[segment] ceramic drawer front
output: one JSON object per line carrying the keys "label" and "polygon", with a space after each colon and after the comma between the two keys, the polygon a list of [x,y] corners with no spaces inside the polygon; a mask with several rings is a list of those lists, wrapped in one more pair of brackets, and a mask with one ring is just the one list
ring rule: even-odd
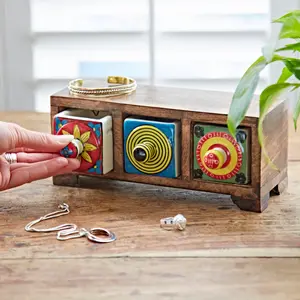
{"label": "ceramic drawer front", "polygon": [[193,127],[193,134],[192,138],[193,142],[193,164],[192,169],[194,178],[199,179],[225,183],[246,184],[250,183],[250,150],[249,141],[250,133],[249,129],[240,129],[237,134],[236,139],[231,136],[226,126],[212,125],[197,123]]}
{"label": "ceramic drawer front", "polygon": [[56,114],[53,119],[53,123],[54,133],[59,135],[68,134],[74,135],[74,141],[61,150],[61,155],[65,157],[77,157],[80,161],[80,168],[75,171],[99,175],[105,174],[113,170],[113,141],[112,120],[112,116],[105,112],[97,112],[97,114],[89,110],[69,109]]}
{"label": "ceramic drawer front", "polygon": [[155,120],[150,118],[129,117],[124,120],[123,128],[124,136],[124,158],[125,172],[129,173],[172,178],[177,178],[180,174],[180,153],[181,147],[180,126],[180,122],[178,121]]}

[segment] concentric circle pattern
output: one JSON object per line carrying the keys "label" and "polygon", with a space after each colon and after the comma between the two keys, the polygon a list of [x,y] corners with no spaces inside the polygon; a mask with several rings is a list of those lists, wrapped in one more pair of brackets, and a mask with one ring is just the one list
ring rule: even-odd
{"label": "concentric circle pattern", "polygon": [[141,125],[132,130],[129,135],[126,142],[126,152],[129,159],[136,169],[146,174],[156,174],[165,170],[168,166],[172,158],[172,149],[167,137],[164,133],[157,128],[153,126],[147,125]]}
{"label": "concentric circle pattern", "polygon": [[[201,138],[197,146],[196,151],[196,158],[199,166],[202,171],[207,175],[212,178],[223,180],[229,179],[236,175],[240,169],[242,165],[242,151],[239,144],[237,142],[231,135],[224,132],[210,132]],[[219,155],[222,151],[223,155]]]}

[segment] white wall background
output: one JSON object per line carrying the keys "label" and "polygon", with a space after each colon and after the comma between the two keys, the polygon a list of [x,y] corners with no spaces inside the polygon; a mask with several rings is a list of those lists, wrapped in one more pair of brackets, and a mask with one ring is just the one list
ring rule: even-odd
{"label": "white wall background", "polygon": [[[140,82],[152,84],[233,91],[240,77],[248,66],[260,53],[261,48],[271,33],[271,19],[281,15],[300,6],[298,0],[168,0],[117,0],[109,2],[102,0],[0,0],[0,110],[26,110],[49,111],[49,96],[66,85],[68,81],[76,77],[97,78],[104,80],[105,76],[117,73],[134,77]],[[277,79],[280,71],[279,66],[273,66],[268,72],[264,72],[259,91],[268,83]]]}

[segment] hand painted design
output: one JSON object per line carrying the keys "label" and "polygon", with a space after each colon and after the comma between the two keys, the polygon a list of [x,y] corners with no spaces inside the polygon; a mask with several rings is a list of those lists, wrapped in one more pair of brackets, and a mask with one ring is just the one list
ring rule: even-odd
{"label": "hand painted design", "polygon": [[94,166],[92,168],[88,169],[88,172],[91,173],[102,174],[101,163],[99,159]]}
{"label": "hand painted design", "polygon": [[[81,133],[78,125],[75,125],[74,128],[73,133],[72,133],[75,139],[78,139],[83,145],[83,151],[80,156],[79,158],[81,158],[90,163],[92,163],[92,160],[88,152],[96,150],[98,148],[94,145],[86,142],[89,140],[90,136],[90,131],[83,132],[81,135]],[[69,135],[72,134],[65,130],[61,130],[64,135]]]}
{"label": "hand painted design", "polygon": [[66,120],[62,120],[58,118],[56,118],[55,121],[55,131],[58,132],[62,126],[68,123],[68,121]]}
{"label": "hand painted design", "polygon": [[92,129],[95,133],[98,138],[100,137],[101,131],[101,124],[97,124],[90,122],[89,121],[88,126],[92,128]]}
{"label": "hand painted design", "polygon": [[73,154],[73,150],[71,149],[67,146],[61,150],[60,153],[61,155],[67,158],[71,157]]}

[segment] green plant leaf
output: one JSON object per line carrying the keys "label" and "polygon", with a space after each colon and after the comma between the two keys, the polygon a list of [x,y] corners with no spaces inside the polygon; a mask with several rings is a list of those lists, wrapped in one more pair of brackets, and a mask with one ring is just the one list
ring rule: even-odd
{"label": "green plant leaf", "polygon": [[277,19],[275,19],[274,18],[273,23],[282,23],[287,22],[285,21],[291,18],[291,17],[300,19],[300,10],[294,10],[284,15]]}
{"label": "green plant leaf", "polygon": [[284,22],[279,35],[279,39],[287,39],[291,38],[292,39],[296,39],[300,38],[300,23],[297,18],[293,17],[291,17]]}
{"label": "green plant leaf", "polygon": [[294,126],[296,132],[297,129],[297,122],[299,117],[300,111],[300,97],[299,99],[298,97],[297,102],[294,109],[293,118]]}
{"label": "green plant leaf", "polygon": [[289,70],[291,72],[295,75],[296,78],[300,80],[300,59],[296,58],[290,57],[281,56],[276,54],[276,55],[273,56],[272,62],[279,61],[283,62],[285,65]]}
{"label": "green plant leaf", "polygon": [[265,88],[260,97],[260,114],[258,126],[258,136],[259,142],[261,146],[263,154],[267,161],[274,169],[279,170],[271,160],[266,150],[263,132],[263,122],[266,115],[270,108],[274,103],[277,99],[277,97],[281,94],[286,90],[290,88],[295,88],[293,89],[299,88],[300,84],[292,83],[276,83]]}
{"label": "green plant leaf", "polygon": [[289,70],[291,72],[295,75],[296,78],[300,80],[300,59],[294,58],[282,58],[282,61]]}
{"label": "green plant leaf", "polygon": [[259,81],[259,77],[260,73],[268,64],[264,56],[261,56],[249,67],[239,82],[237,87],[234,93],[228,115],[227,120],[227,126],[230,133],[235,138],[237,128],[240,124],[244,117],[248,109]]}
{"label": "green plant leaf", "polygon": [[278,83],[270,85],[264,89],[260,96],[260,117],[264,117],[270,108],[274,103],[275,100],[276,102],[276,97],[280,95],[284,90],[289,88],[296,87],[300,84],[292,83]]}
{"label": "green plant leaf", "polygon": [[283,51],[289,51],[300,52],[300,43],[298,42],[299,43],[289,44],[288,44],[281,48],[277,49],[276,48],[276,52]]}
{"label": "green plant leaf", "polygon": [[289,38],[294,39],[298,39],[300,36],[300,10],[295,10],[289,13],[288,13],[281,17],[273,21],[273,23],[281,23],[282,27],[279,34],[279,39],[285,39]]}
{"label": "green plant leaf", "polygon": [[285,66],[282,70],[281,76],[279,78],[277,82],[278,83],[282,83],[284,82],[292,76],[294,74],[286,67]]}

